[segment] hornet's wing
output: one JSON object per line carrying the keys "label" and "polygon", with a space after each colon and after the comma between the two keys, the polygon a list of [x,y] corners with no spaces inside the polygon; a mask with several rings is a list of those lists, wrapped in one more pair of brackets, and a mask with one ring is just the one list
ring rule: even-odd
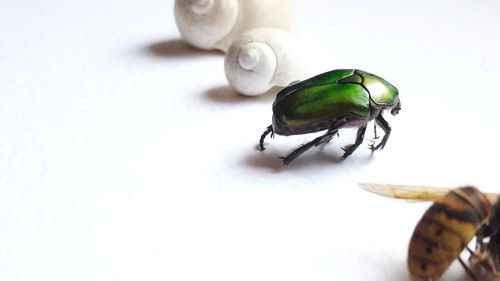
{"label": "hornet's wing", "polygon": [[[367,191],[386,197],[410,200],[415,201],[436,201],[448,193],[452,188],[446,188],[423,186],[388,184],[362,183],[358,183],[360,187]],[[496,202],[500,198],[500,194],[492,193],[484,193],[488,199],[492,202]]]}

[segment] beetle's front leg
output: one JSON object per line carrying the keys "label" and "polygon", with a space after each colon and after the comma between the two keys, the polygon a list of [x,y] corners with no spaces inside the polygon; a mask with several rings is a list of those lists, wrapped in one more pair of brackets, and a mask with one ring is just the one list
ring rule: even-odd
{"label": "beetle's front leg", "polygon": [[381,127],[384,132],[384,135],[381,141],[378,145],[374,146],[373,144],[369,146],[372,151],[374,151],[379,149],[383,149],[388,140],[389,136],[390,136],[391,128],[389,124],[383,117],[381,113],[376,117],[375,122]]}
{"label": "beetle's front leg", "polygon": [[287,165],[292,161],[305,152],[314,146],[317,146],[323,143],[329,142],[332,138],[337,132],[336,128],[335,130],[328,130],[326,134],[320,136],[296,149],[291,153],[285,157],[279,157],[283,160],[283,165]]}
{"label": "beetle's front leg", "polygon": [[354,152],[359,146],[363,141],[367,126],[366,124],[358,128],[357,135],[357,136],[354,144],[349,145],[341,149],[345,150],[344,151],[344,155],[342,157],[344,160]]}

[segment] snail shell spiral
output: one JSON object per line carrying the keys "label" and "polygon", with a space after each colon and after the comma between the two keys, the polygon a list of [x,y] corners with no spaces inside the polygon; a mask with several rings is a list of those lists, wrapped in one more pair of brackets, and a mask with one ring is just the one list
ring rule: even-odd
{"label": "snail shell spiral", "polygon": [[245,95],[259,95],[265,93],[274,86],[287,86],[293,82],[301,80],[307,77],[307,70],[304,63],[302,53],[302,49],[295,36],[291,34],[277,29],[269,28],[259,28],[247,32],[241,35],[230,47],[226,55],[224,64],[226,77],[232,88]]}
{"label": "snail shell spiral", "polygon": [[238,0],[177,0],[175,3],[175,16],[177,25],[182,36],[188,43],[201,49],[212,49],[230,33],[236,23],[239,10]]}

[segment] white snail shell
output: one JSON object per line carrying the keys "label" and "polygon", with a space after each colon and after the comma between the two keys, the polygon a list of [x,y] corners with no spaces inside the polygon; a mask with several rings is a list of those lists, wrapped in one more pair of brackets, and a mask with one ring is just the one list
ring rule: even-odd
{"label": "white snail shell", "polygon": [[271,27],[281,29],[290,32],[295,32],[296,28],[295,17],[292,0],[184,0],[176,0],[175,5],[175,16],[178,28],[182,36],[189,44],[202,49],[218,49],[226,52],[232,42],[242,33],[248,30],[261,27]]}
{"label": "white snail shell", "polygon": [[269,28],[260,28],[245,32],[231,45],[226,55],[224,64],[226,77],[231,87],[240,93],[251,96],[263,94],[275,86],[287,86],[294,82],[308,78],[309,72],[305,62],[306,61],[305,54],[301,45],[295,35],[277,29]]}

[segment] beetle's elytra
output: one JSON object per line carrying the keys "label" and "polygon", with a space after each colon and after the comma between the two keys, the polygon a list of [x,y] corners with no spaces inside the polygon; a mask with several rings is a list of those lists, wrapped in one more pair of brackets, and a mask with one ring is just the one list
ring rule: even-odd
{"label": "beetle's elytra", "polygon": [[401,107],[398,91],[395,87],[383,79],[377,76],[364,71],[353,69],[341,69],[327,72],[316,76],[285,88],[279,92],[272,106],[273,110],[272,123],[261,136],[259,144],[261,150],[265,150],[263,142],[266,136],[270,133],[286,136],[312,133],[326,130],[325,134],[298,148],[287,156],[282,158],[285,166],[310,148],[330,141],[339,129],[350,127],[359,127],[355,143],[344,148],[343,160],[352,154],[357,148],[362,143],[368,122],[375,119],[376,124],[384,130],[384,136],[378,145],[369,147],[374,151],[384,147],[390,135],[391,127],[382,115],[383,111],[390,110],[393,115],[397,115]]}

